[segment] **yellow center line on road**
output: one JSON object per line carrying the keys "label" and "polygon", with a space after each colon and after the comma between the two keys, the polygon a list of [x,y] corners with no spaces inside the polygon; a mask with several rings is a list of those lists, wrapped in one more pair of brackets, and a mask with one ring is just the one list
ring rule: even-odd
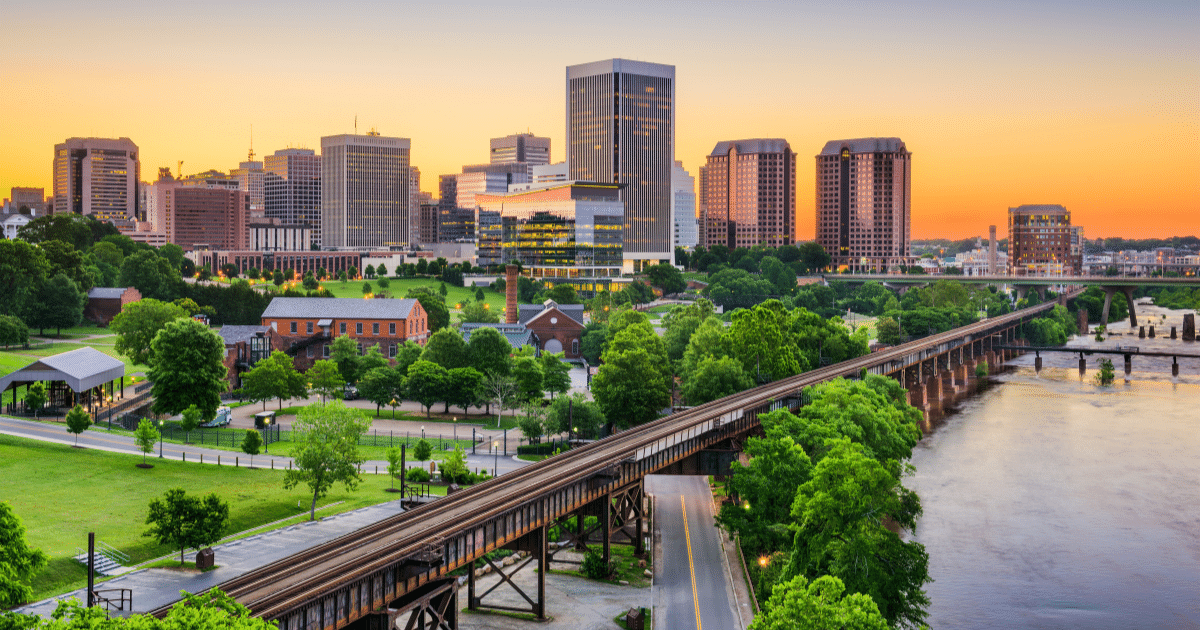
{"label": "yellow center line on road", "polygon": [[688,560],[694,603],[697,630],[702,630],[699,607],[697,587],[694,566],[692,548],[690,541],[690,532],[687,520],[685,498],[681,494],[681,504],[688,555]]}

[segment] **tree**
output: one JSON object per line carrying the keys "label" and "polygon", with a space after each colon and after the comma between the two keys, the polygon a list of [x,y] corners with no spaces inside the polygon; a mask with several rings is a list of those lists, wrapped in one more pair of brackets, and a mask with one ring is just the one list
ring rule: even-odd
{"label": "tree", "polygon": [[186,309],[179,305],[148,298],[125,305],[108,326],[118,335],[114,350],[130,359],[135,364],[148,365],[152,362],[151,343],[158,332],[164,328],[166,324],[177,319],[188,318],[190,314]]}
{"label": "tree", "polygon": [[210,493],[203,498],[188,496],[183,488],[176,487],[168,490],[162,498],[151,499],[145,524],[152,526],[142,535],[154,538],[160,544],[169,545],[180,550],[180,562],[184,563],[184,551],[188,548],[198,549],[211,545],[220,539],[229,522],[229,505],[217,497],[216,493]]}
{"label": "tree", "polygon": [[22,240],[0,239],[0,313],[23,317],[28,315],[28,310],[35,302],[37,288],[44,283],[51,267],[42,249]]}
{"label": "tree", "polygon": [[902,341],[901,332],[898,324],[896,320],[890,317],[880,317],[876,323],[877,340],[881,343],[889,345],[899,345]]}
{"label": "tree", "polygon": [[346,335],[340,335],[334,339],[330,346],[330,359],[336,364],[343,379],[348,383],[357,383],[359,371],[360,353],[358,343]]}
{"label": "tree", "polygon": [[769,553],[789,547],[794,532],[789,528],[792,503],[799,487],[810,479],[812,464],[804,449],[777,423],[770,422],[763,415],[766,437],[751,437],[746,440],[744,452],[749,458],[749,464],[732,463],[727,489],[731,497],[737,497],[738,503],[724,503],[717,518],[718,523],[737,534],[741,543],[749,553]]}
{"label": "tree", "polygon": [[483,374],[493,374],[508,375],[510,368],[512,346],[500,332],[492,328],[480,328],[472,331],[467,347],[467,353],[470,366]]}
{"label": "tree", "polygon": [[425,461],[429,460],[432,454],[432,444],[423,437],[414,444],[413,454],[414,458],[419,461]]}
{"label": "tree", "polygon": [[449,376],[447,370],[440,365],[426,360],[420,360],[409,367],[407,386],[408,396],[425,407],[428,417],[430,417],[432,404],[442,400],[444,395]]}
{"label": "tree", "polygon": [[185,442],[190,441],[190,432],[198,427],[202,419],[202,411],[194,404],[183,410],[181,416],[180,427],[185,433]]}
{"label": "tree", "polygon": [[742,269],[725,269],[709,276],[709,286],[704,290],[713,303],[723,307],[727,310],[738,307],[750,307],[767,299],[776,292],[776,288],[770,281],[754,276]]}
{"label": "tree", "polygon": [[388,360],[383,356],[380,345],[377,343],[369,347],[359,359],[357,370],[359,374],[364,374],[369,371],[378,367],[384,367],[388,366]]}
{"label": "tree", "polygon": [[28,386],[24,401],[27,408],[32,408],[36,419],[38,411],[44,406],[48,400],[47,392],[44,383],[37,381]]}
{"label": "tree", "polygon": [[306,290],[313,291],[317,290],[319,286],[319,281],[314,276],[310,270],[304,276],[302,280],[302,284]]}
{"label": "tree", "polygon": [[29,547],[25,537],[25,528],[9,502],[0,502],[0,609],[8,609],[22,604],[32,597],[33,591],[29,584],[32,577],[48,563],[48,556],[41,550]]}
{"label": "tree", "polygon": [[170,301],[178,297],[182,287],[182,282],[177,269],[172,268],[171,263],[150,250],[142,250],[127,256],[122,262],[119,282],[121,286],[136,288],[144,298],[152,298],[164,301]]}
{"label": "tree", "polygon": [[46,328],[55,328],[60,334],[62,328],[73,327],[81,321],[84,307],[86,303],[86,296],[80,292],[75,282],[60,272],[39,288],[36,294],[37,300],[32,309],[31,324],[40,329],[43,335]]}
{"label": "tree", "polygon": [[283,274],[281,270],[275,270],[272,276],[272,283],[277,287],[282,286],[285,282]]}
{"label": "tree", "polygon": [[218,335],[201,323],[191,319],[177,319],[167,323],[151,342],[151,352],[154,357],[147,374],[153,383],[152,394],[155,400],[153,408],[155,413],[173,415],[194,404],[200,409],[206,418],[215,417],[221,394],[227,390],[227,369],[223,363],[224,343]]}
{"label": "tree", "polygon": [[331,360],[323,359],[316,361],[313,365],[305,374],[310,390],[320,395],[323,404],[327,399],[342,398],[345,382],[335,362]]}
{"label": "tree", "polygon": [[452,328],[444,328],[432,334],[426,344],[421,360],[435,363],[447,369],[466,367],[469,363],[467,346],[459,332]]}
{"label": "tree", "polygon": [[29,331],[27,325],[18,317],[7,315],[0,315],[0,343],[3,343],[6,349],[11,345],[19,345],[28,343],[29,335]]}
{"label": "tree", "polygon": [[160,438],[160,433],[150,420],[142,417],[134,433],[135,441],[139,448],[144,454],[142,467],[149,467],[145,460],[147,455],[152,452],[155,444]]}
{"label": "tree", "polygon": [[849,592],[866,594],[877,604],[881,613],[892,627],[916,627],[924,622],[929,599],[921,587],[929,581],[927,554],[920,543],[906,542],[888,528],[889,522],[899,528],[912,530],[921,511],[918,497],[900,484],[901,466],[893,460],[881,462],[865,454],[861,445],[843,438],[828,441],[829,453],[814,466],[811,479],[798,489],[792,508],[792,515],[797,527],[787,575],[803,575],[811,580],[828,574],[841,579]]}
{"label": "tree", "polygon": [[407,340],[406,342],[398,347],[397,355],[393,359],[395,363],[395,369],[401,374],[406,375],[409,367],[414,363],[419,360],[424,350],[422,346],[411,340]]}
{"label": "tree", "polygon": [[364,282],[362,286],[362,292],[364,295],[368,295],[372,293],[372,286],[370,282]]}
{"label": "tree", "polygon": [[375,270],[375,274],[381,277],[387,276],[387,269],[384,263],[380,263]]}
{"label": "tree", "polygon": [[689,374],[682,384],[681,391],[690,405],[698,405],[749,389],[754,386],[753,378],[745,371],[741,363],[732,357],[715,358],[708,356],[703,358],[695,371]]}
{"label": "tree", "polygon": [[48,277],[63,274],[74,283],[77,288],[85,292],[91,288],[93,279],[85,268],[85,259],[82,251],[76,249],[71,245],[58,241],[49,241],[41,245],[50,266]]}
{"label": "tree", "polygon": [[566,353],[555,353],[543,352],[539,358],[542,375],[542,389],[550,393],[552,398],[557,394],[565,394],[571,387],[570,373],[570,365],[563,360]]}
{"label": "tree", "polygon": [[805,243],[798,246],[799,254],[799,259],[802,264],[804,271],[815,271],[826,268],[831,264],[832,260],[830,256],[820,244],[814,241]]}
{"label": "tree", "polygon": [[786,265],[776,257],[766,255],[760,262],[761,276],[770,282],[775,288],[775,292],[780,295],[792,295],[797,289],[797,275],[794,269]]}
{"label": "tree", "polygon": [[489,373],[484,383],[483,388],[489,401],[497,406],[497,427],[500,427],[501,417],[504,410],[509,407],[519,390],[515,379],[508,375],[493,373]]}
{"label": "tree", "polygon": [[370,428],[370,421],[358,410],[349,408],[341,401],[334,400],[325,405],[311,405],[301,409],[292,430],[303,437],[301,443],[293,449],[295,467],[285,473],[284,487],[289,490],[303,483],[313,492],[309,520],[315,520],[315,504],[336,483],[343,483],[348,491],[355,489],[360,479],[357,467],[363,461],[357,450],[359,438]]}
{"label": "tree", "polygon": [[449,406],[452,404],[460,407],[465,411],[479,399],[479,393],[485,378],[481,372],[471,367],[449,369],[445,396],[446,408],[445,412],[449,414]]}
{"label": "tree", "polygon": [[76,435],[76,446],[78,446],[78,438],[81,433],[89,428],[92,424],[91,417],[80,405],[77,405],[69,411],[65,418],[68,432],[72,433]]}
{"label": "tree", "polygon": [[253,429],[249,429],[245,431],[244,438],[240,446],[242,452],[250,456],[250,467],[253,468],[253,456],[261,452],[263,441],[257,430]]}
{"label": "tree", "polygon": [[809,389],[810,402],[794,414],[777,412],[765,417],[767,423],[779,423],[803,446],[815,463],[825,456],[831,440],[844,438],[861,445],[865,454],[881,462],[907,460],[922,434],[917,424],[923,419],[921,412],[909,405],[905,388],[891,378],[870,374],[864,381],[850,381],[839,378]]}
{"label": "tree", "polygon": [[358,389],[363,398],[377,405],[377,416],[380,407],[384,405],[390,405],[394,407],[394,402],[405,397],[406,378],[395,369],[381,366],[372,369],[365,373],[359,382]]}
{"label": "tree", "polygon": [[[448,453],[443,460],[441,469],[443,480],[450,480],[456,483],[460,483],[465,482],[469,471],[466,462],[464,449],[460,446],[456,445],[453,450]],[[497,472],[493,469],[493,476]]]}
{"label": "tree", "polygon": [[499,314],[491,311],[489,307],[490,305],[483,301],[466,302],[462,308],[460,314],[460,322],[465,323],[499,323]]}
{"label": "tree", "polygon": [[680,293],[687,289],[687,282],[684,280],[680,271],[672,265],[663,263],[648,267],[645,271],[650,284],[662,290],[664,296],[671,294]]}
{"label": "tree", "polygon": [[840,630],[888,630],[889,626],[873,600],[867,594],[853,593],[844,596],[845,587],[841,580],[832,576],[821,576],[810,583],[802,576],[797,576],[788,582],[774,585],[771,597],[765,604],[762,612],[753,619],[749,630],[790,630],[798,628],[836,628]]}
{"label": "tree", "polygon": [[363,272],[365,277],[370,278],[374,278],[376,273],[375,269],[372,265],[368,264],[365,268]]}
{"label": "tree", "polygon": [[450,316],[443,297],[439,295],[428,287],[415,287],[408,291],[405,298],[417,299],[426,312],[430,332],[436,332],[449,325],[450,321]]}
{"label": "tree", "polygon": [[558,304],[580,304],[575,287],[571,284],[567,283],[560,283],[545,292],[545,298],[552,300]]}
{"label": "tree", "polygon": [[390,490],[395,491],[394,482],[395,479],[404,475],[403,464],[401,449],[397,448],[389,448],[386,452],[386,459],[388,463],[387,471],[391,481]]}
{"label": "tree", "polygon": [[593,395],[607,418],[623,429],[645,423],[658,417],[659,412],[670,403],[670,388],[660,369],[655,365],[659,361],[645,349],[639,348],[615,352],[611,348],[604,353],[603,364],[591,383]]}
{"label": "tree", "polygon": [[518,427],[529,441],[531,443],[537,443],[546,432],[545,419],[545,408],[538,402],[523,404],[521,416],[517,422]]}
{"label": "tree", "polygon": [[[599,364],[600,358],[607,344],[609,337],[609,330],[604,324],[593,322],[586,327],[581,340],[580,349],[580,354],[590,365],[594,366]],[[588,327],[596,326],[589,330]]]}
{"label": "tree", "polygon": [[561,396],[554,399],[546,410],[545,431],[548,434],[573,433],[576,437],[587,438],[599,438],[599,429],[608,422],[598,404],[587,399],[586,395],[581,392],[577,392],[569,396]]}
{"label": "tree", "polygon": [[526,401],[540,399],[544,397],[543,382],[543,371],[538,359],[532,356],[518,356],[513,359],[511,374],[517,385],[520,399]]}

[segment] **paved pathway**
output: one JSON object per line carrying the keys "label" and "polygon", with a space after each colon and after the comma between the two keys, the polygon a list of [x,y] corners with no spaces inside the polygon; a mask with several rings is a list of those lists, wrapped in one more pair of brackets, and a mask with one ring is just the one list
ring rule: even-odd
{"label": "paved pathway", "polygon": [[[287,527],[227,543],[214,547],[217,569],[205,573],[176,571],[168,569],[147,569],[125,574],[97,585],[97,589],[124,588],[132,590],[133,612],[143,613],[179,600],[179,591],[200,592],[257,568],[366,526],[403,511],[397,500]],[[86,602],[85,588],[20,608],[16,612],[49,616],[57,605],[57,600],[73,597]],[[184,557],[194,561],[194,552]]]}
{"label": "paved pathway", "polygon": [[654,627],[675,630],[733,629],[746,626],[739,621],[729,571],[713,517],[712,496],[705,476],[647,476],[646,492],[654,496],[655,575],[654,580]]}

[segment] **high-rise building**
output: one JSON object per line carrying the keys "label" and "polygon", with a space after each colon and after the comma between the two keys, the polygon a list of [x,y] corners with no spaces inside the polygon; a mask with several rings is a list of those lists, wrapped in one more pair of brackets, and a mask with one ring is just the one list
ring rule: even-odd
{"label": "high-rise building", "polygon": [[677,160],[672,172],[672,197],[674,229],[673,241],[675,247],[693,248],[699,243],[698,224],[696,213],[696,200],[695,178],[691,176],[683,166],[682,162]]}
{"label": "high-rise building", "polygon": [[420,216],[419,225],[420,233],[419,241],[422,245],[439,243],[440,205],[431,200],[420,204]]}
{"label": "high-rise building", "polygon": [[22,187],[12,187],[10,199],[8,205],[10,213],[29,214],[35,216],[44,216],[47,207],[44,188]]}
{"label": "high-rise building", "polygon": [[795,243],[795,184],[796,180],[795,155],[785,139],[752,139],[719,142],[707,157],[706,163],[700,170],[700,192],[699,201],[705,246],[723,245],[729,248],[763,246],[776,247]]}
{"label": "high-rise building", "polygon": [[550,163],[550,152],[551,142],[550,138],[536,136],[531,133],[509,135],[502,138],[494,138],[490,140],[490,163],[495,164],[520,162],[532,165],[544,165]]}
{"label": "high-rise building", "polygon": [[438,228],[437,232],[438,242],[465,242],[474,241],[475,236],[474,227],[474,208],[460,208],[457,204],[457,194],[458,174],[439,175]]}
{"label": "high-rise building", "polygon": [[846,267],[853,271],[884,272],[913,262],[911,255],[911,154],[899,138],[865,138],[828,142],[816,159],[816,240],[830,256],[835,267]]}
{"label": "high-rise building", "polygon": [[71,138],[55,146],[53,171],[54,185],[54,206],[57,213],[72,212],[76,214],[89,215],[104,221],[133,221],[140,215],[138,188],[140,181],[140,164],[137,145],[128,138],[111,139],[99,138]]}
{"label": "high-rise building", "polygon": [[264,212],[266,218],[275,220],[284,225],[304,225],[309,227],[312,243],[317,247],[322,246],[321,231],[321,182],[322,158],[310,149],[290,148],[276,151],[273,155],[264,157]]}
{"label": "high-rise building", "polygon": [[170,217],[168,240],[188,251],[200,249],[229,250],[242,250],[248,248],[249,232],[249,195],[239,190],[230,190],[218,187],[174,186],[164,189],[163,194],[166,214]]}
{"label": "high-rise building", "polygon": [[264,182],[265,176],[264,163],[253,159],[255,154],[251,148],[248,156],[248,160],[240,163],[238,168],[231,171],[230,175],[238,181],[240,190],[248,194],[250,199],[250,208],[251,216],[258,218],[263,217],[265,208],[264,197]]}
{"label": "high-rise building", "polygon": [[420,170],[415,166],[410,166],[409,193],[408,217],[406,222],[408,230],[406,241],[411,247],[422,241],[420,228],[422,197],[420,187]]}
{"label": "high-rise building", "polygon": [[1078,275],[1082,274],[1083,232],[1081,227],[1071,225],[1071,213],[1062,205],[1047,204],[1043,205],[1023,205],[1009,209],[1008,275],[1023,276],[1047,276]]}
{"label": "high-rise building", "polygon": [[672,261],[672,170],[674,162],[675,66],[618,59],[566,67],[566,123],[568,180],[626,184],[620,192],[625,211],[623,253],[626,271],[639,271],[642,266]]}
{"label": "high-rise building", "polygon": [[410,142],[408,138],[385,137],[372,133],[367,135],[346,134],[322,138],[322,221],[321,236],[324,249],[404,247],[409,245],[410,191]]}

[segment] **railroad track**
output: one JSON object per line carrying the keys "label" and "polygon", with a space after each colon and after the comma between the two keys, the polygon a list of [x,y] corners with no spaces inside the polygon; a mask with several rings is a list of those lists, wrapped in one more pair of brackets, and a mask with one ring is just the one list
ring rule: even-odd
{"label": "railroad track", "polygon": [[[841,376],[856,375],[864,368],[902,359],[920,350],[1012,324],[1051,308],[1051,302],[942,333],[880,352],[823,367],[720,399],[628,430],[506,474],[479,485],[378,522],[224,582],[217,586],[261,617],[274,618],[328,591],[330,583],[344,584],[418,554],[436,544],[450,532],[471,530],[542,492],[590,477],[629,457],[641,449],[723,415],[754,409],[795,393],[805,387]],[[160,616],[167,614],[169,605],[151,612]]]}

